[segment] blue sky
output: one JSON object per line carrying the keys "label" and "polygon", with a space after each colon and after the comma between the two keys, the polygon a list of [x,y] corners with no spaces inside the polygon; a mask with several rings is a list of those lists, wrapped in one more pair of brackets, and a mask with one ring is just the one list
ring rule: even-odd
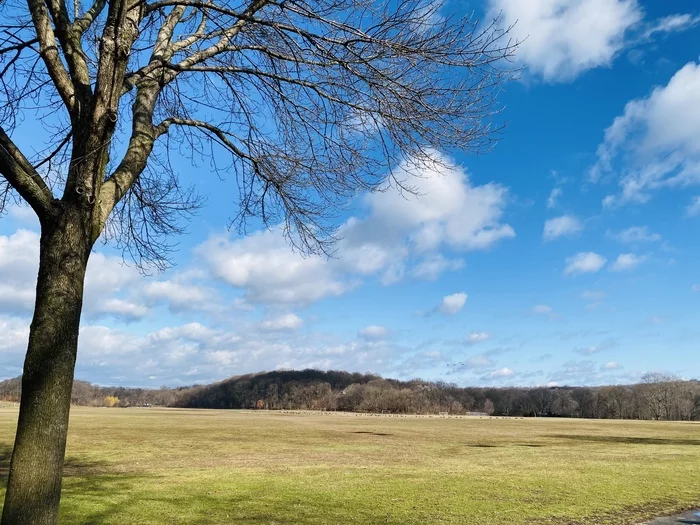
{"label": "blue sky", "polygon": [[[695,2],[637,2],[630,0],[490,0],[485,4],[446,3],[442,11],[502,12],[506,22],[516,22],[515,37],[526,38],[517,53],[522,76],[502,93],[504,132],[496,148],[484,156],[470,156],[458,151],[435,152],[445,162],[420,174],[421,199],[405,199],[392,192],[359,196],[338,222],[343,236],[334,259],[303,257],[289,249],[278,231],[258,231],[244,238],[226,230],[234,199],[233,185],[185,165],[180,168],[184,178],[196,178],[209,201],[181,239],[174,269],[145,278],[108,247],[98,246],[89,267],[76,377],[102,384],[152,386],[203,383],[250,371],[312,367],[378,373],[392,377],[437,379],[468,385],[605,384],[636,381],[647,371],[666,371],[688,378],[700,376],[700,248],[697,233],[700,222],[700,6]],[[20,374],[31,312],[38,257],[38,226],[29,209],[14,207],[0,223],[0,377]],[[31,125],[17,139],[28,145]]]}

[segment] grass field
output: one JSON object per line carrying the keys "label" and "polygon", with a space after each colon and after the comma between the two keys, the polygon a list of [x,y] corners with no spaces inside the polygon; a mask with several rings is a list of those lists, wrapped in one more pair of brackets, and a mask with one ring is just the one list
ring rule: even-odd
{"label": "grass field", "polygon": [[[235,411],[74,408],[72,412],[61,512],[63,524],[318,524],[453,523],[481,525],[592,524],[636,524],[656,515],[700,505],[700,424],[655,422],[530,419],[486,419],[402,418],[344,415],[312,415]],[[0,408],[0,467],[6,480],[17,408]]]}

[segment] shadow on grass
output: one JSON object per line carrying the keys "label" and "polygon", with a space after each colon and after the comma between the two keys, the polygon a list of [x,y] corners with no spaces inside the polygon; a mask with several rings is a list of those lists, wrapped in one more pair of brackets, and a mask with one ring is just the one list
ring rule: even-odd
{"label": "shadow on grass", "polygon": [[[75,458],[67,457],[64,463],[64,477],[79,476],[86,476],[103,472],[106,467],[106,462],[86,461]],[[0,444],[0,486],[5,487],[9,473],[10,464],[12,452],[12,446],[5,444]]]}
{"label": "shadow on grass", "polygon": [[[185,497],[181,495],[170,495],[149,491],[147,487],[157,485],[160,481],[158,474],[116,471],[115,466],[105,462],[89,461],[68,457],[64,464],[64,470],[60,516],[60,524],[101,525],[107,523],[122,523],[133,518],[135,510],[154,507],[164,509],[164,513],[155,523],[229,523],[223,516],[236,515],[234,522],[288,525],[304,523],[295,518],[287,519],[285,509],[275,508],[271,510],[259,509],[240,510],[253,501],[250,494],[234,495],[224,494],[219,490],[204,493],[195,489],[195,493]],[[9,471],[12,449],[9,445],[0,443],[0,514]],[[182,478],[187,478],[188,472],[183,469]],[[187,514],[187,521],[183,521],[181,514]]]}
{"label": "shadow on grass", "polygon": [[[86,494],[91,493],[97,497],[122,492],[129,492],[138,478],[143,477],[131,474],[119,474],[109,473],[110,467],[108,463],[99,461],[88,461],[68,456],[64,462],[61,510],[61,523],[74,523],[95,524],[101,523],[108,518],[118,516],[120,508],[113,506],[109,506],[96,514],[81,512],[72,500],[72,496],[82,497]],[[8,478],[12,452],[12,446],[6,444],[0,444],[0,486],[3,490],[3,495],[0,499],[0,512],[1,512],[4,493]]]}
{"label": "shadow on grass", "polygon": [[350,433],[357,434],[361,434],[377,436],[392,436],[392,434],[388,433],[375,432],[367,431],[354,431]]}
{"label": "shadow on grass", "polygon": [[569,440],[586,442],[609,443],[629,444],[652,445],[666,445],[689,446],[700,446],[700,439],[670,438],[635,437],[625,436],[608,436],[586,435],[574,435],[552,434],[548,437],[565,440]]}

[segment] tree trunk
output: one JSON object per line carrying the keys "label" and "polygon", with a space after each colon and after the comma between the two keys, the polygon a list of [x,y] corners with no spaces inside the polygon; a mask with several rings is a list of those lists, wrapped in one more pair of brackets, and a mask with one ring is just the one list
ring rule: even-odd
{"label": "tree trunk", "polygon": [[55,525],[58,521],[58,512],[74,370],[76,355],[86,267],[92,244],[79,210],[55,200],[58,209],[53,219],[42,224],[39,271],[37,284],[35,310],[30,329],[28,349],[24,365],[20,411],[1,525]]}

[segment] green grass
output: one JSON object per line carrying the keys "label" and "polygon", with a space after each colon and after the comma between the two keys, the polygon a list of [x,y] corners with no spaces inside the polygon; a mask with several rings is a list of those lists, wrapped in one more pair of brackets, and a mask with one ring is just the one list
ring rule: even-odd
{"label": "green grass", "polygon": [[[312,415],[235,411],[74,408],[72,412],[61,510],[62,524],[387,524],[455,523],[480,525],[593,524],[635,524],[653,516],[700,505],[700,423],[531,419],[460,419],[334,415]],[[6,479],[17,408],[1,408],[0,413],[0,467]]]}

